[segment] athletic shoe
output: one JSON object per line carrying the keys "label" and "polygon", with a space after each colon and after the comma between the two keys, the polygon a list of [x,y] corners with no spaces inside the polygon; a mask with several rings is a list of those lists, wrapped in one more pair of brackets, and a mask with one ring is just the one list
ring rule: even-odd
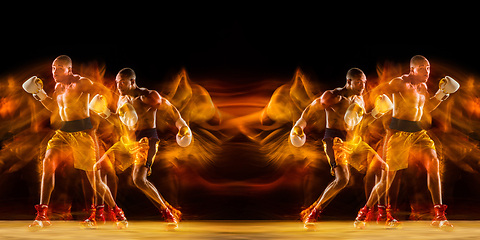
{"label": "athletic shoe", "polygon": [[453,231],[453,226],[454,225],[450,224],[445,215],[445,210],[447,209],[447,205],[442,205],[438,204],[434,206],[435,215],[433,220],[431,224],[431,226],[438,227],[443,230],[448,231]]}
{"label": "athletic shoe", "polygon": [[96,209],[95,205],[92,204],[90,209],[89,212],[90,213],[89,217],[84,220],[84,221],[80,223],[80,227],[86,229],[97,229],[97,223],[95,218],[96,214]]}
{"label": "athletic shoe", "polygon": [[386,211],[386,218],[385,229],[398,229],[403,227],[403,223],[397,220],[393,215],[394,210],[392,209],[390,205],[388,205]]}
{"label": "athletic shoe", "polygon": [[366,206],[365,206],[361,209],[360,209],[354,222],[354,227],[360,229],[365,229],[368,221],[370,221],[370,220],[372,216],[372,209],[371,209]]}
{"label": "athletic shoe", "polygon": [[321,211],[320,211],[314,207],[313,210],[309,211],[311,212],[307,214],[303,212],[301,213],[304,213],[302,217],[302,220],[304,224],[304,228],[311,230],[314,230],[315,228],[315,223],[320,216]]}
{"label": "athletic shoe", "polygon": [[104,205],[97,205],[96,208],[96,213],[95,220],[100,223],[102,224],[106,224],[106,220],[105,209]]}
{"label": "athletic shoe", "polygon": [[40,205],[35,205],[35,209],[37,210],[37,214],[35,219],[33,223],[29,225],[29,230],[32,231],[36,231],[41,229],[42,228],[46,227],[51,226],[51,223],[47,216],[48,209],[48,205],[44,204],[38,204]]}
{"label": "athletic shoe", "polygon": [[179,219],[174,215],[170,209],[166,208],[162,210],[161,211],[161,212],[164,218],[167,223],[167,228],[172,228],[174,229],[178,227],[178,225]]}
{"label": "athletic shoe", "polygon": [[128,226],[128,222],[126,218],[122,209],[117,206],[116,206],[111,210],[113,211],[115,215],[113,216],[115,217],[114,221],[117,229],[121,229],[129,227]]}

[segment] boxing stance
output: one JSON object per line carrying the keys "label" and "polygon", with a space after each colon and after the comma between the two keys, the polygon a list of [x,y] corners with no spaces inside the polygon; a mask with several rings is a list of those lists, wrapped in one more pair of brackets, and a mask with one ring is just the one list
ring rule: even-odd
{"label": "boxing stance", "polygon": [[[60,129],[56,131],[53,137],[49,140],[45,156],[43,160],[43,168],[41,184],[40,203],[35,206],[37,213],[36,217],[33,223],[29,225],[29,230],[37,230],[51,225],[47,215],[50,197],[55,185],[55,171],[57,166],[71,154],[73,158],[74,167],[84,171],[93,189],[109,192],[108,188],[104,183],[100,181],[99,173],[95,171],[93,167],[97,159],[96,138],[90,118],[89,105],[90,96],[100,91],[101,87],[93,83],[90,79],[72,73],[72,60],[67,56],[63,55],[56,58],[52,65],[52,73],[56,84],[53,97],[49,97],[43,89],[43,84],[41,80],[34,76],[27,80],[23,85],[24,90],[31,94],[44,105],[47,109],[53,113],[58,113],[62,121]],[[113,198],[107,197],[105,201],[115,214],[115,222],[125,227],[128,223],[122,210],[116,204]]]}
{"label": "boxing stance", "polygon": [[[302,211],[301,215],[305,228],[314,228],[314,224],[322,211],[331,199],[338,194],[338,192],[346,186],[350,177],[350,165],[358,169],[362,167],[361,161],[352,161],[349,157],[349,152],[355,151],[357,152],[370,151],[380,158],[370,146],[361,140],[361,138],[354,133],[355,126],[363,119],[365,106],[363,98],[363,94],[367,80],[365,75],[359,68],[352,68],[347,73],[346,77],[347,81],[344,87],[326,91],[321,97],[315,100],[305,109],[300,118],[295,124],[290,133],[290,140],[293,145],[300,148],[306,141],[306,137],[303,131],[307,124],[308,120],[314,111],[325,110],[326,114],[326,128],[323,140],[325,152],[331,168],[331,172],[336,178],[330,183],[316,202],[310,207]],[[373,117],[369,120],[371,121],[379,117],[388,110],[376,108],[372,111]]]}
{"label": "boxing stance", "polygon": [[[442,79],[439,84],[439,89],[433,97],[429,96],[426,82],[428,81],[430,72],[430,63],[425,57],[418,55],[411,58],[409,74],[396,78],[390,81],[385,93],[393,98],[393,105],[392,120],[387,131],[385,146],[386,156],[386,162],[390,168],[387,172],[387,190],[389,189],[398,171],[408,167],[408,160],[410,156],[416,156],[425,167],[427,171],[427,182],[434,206],[435,215],[431,225],[446,230],[453,230],[453,225],[449,223],[445,215],[445,211],[447,206],[442,203],[441,184],[439,169],[439,161],[436,152],[434,143],[425,130],[421,126],[420,121],[423,115],[424,111],[432,111],[436,109],[440,103],[448,98],[449,94],[456,92],[460,86],[455,80],[448,76]],[[387,226],[391,224],[395,225],[398,221],[389,213],[387,208]],[[367,205],[366,208],[372,207]]]}
{"label": "boxing stance", "polygon": [[106,156],[113,152],[130,154],[130,157],[116,158],[117,164],[121,169],[125,169],[133,165],[132,177],[134,183],[159,209],[167,222],[169,227],[176,227],[181,216],[180,211],[175,209],[167,203],[152,183],[146,178],[151,172],[151,168],[157,151],[159,139],[157,134],[156,123],[157,110],[161,110],[166,111],[171,118],[175,121],[175,125],[178,129],[178,133],[176,137],[177,142],[180,146],[185,147],[189,146],[192,140],[192,133],[186,122],[183,120],[178,111],[169,101],[161,97],[157,91],[138,87],[136,83],[136,76],[134,71],[128,67],[120,70],[116,77],[116,83],[120,96],[118,101],[116,114],[112,114],[102,96],[98,95],[94,98],[90,104],[90,108],[109,121],[114,124],[118,124],[114,115],[118,116],[122,123],[125,130],[123,135],[120,140],[109,149],[100,160],[99,163],[105,160]]}

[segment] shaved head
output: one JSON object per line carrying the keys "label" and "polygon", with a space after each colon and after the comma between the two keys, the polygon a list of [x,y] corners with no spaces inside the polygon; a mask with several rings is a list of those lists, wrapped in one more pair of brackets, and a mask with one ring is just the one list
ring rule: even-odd
{"label": "shaved head", "polygon": [[136,79],[136,76],[134,70],[130,68],[124,68],[122,69],[118,72],[117,76],[119,76],[123,79],[129,79],[127,80]]}
{"label": "shaved head", "polygon": [[137,88],[136,83],[136,76],[134,70],[130,68],[122,68],[118,73],[115,80],[117,85],[117,89],[119,90],[121,96],[129,93],[133,89]]}
{"label": "shaved head", "polygon": [[430,72],[430,64],[428,60],[423,56],[419,55],[416,55],[411,58],[410,63],[410,71],[409,75],[414,77],[416,82],[425,82],[428,80]]}
{"label": "shaved head", "polygon": [[424,56],[420,55],[416,55],[412,57],[410,61],[410,67],[416,67],[422,65],[426,65],[424,66],[430,65],[429,62]]}
{"label": "shaved head", "polygon": [[364,76],[364,72],[361,69],[357,68],[352,68],[349,70],[348,71],[346,75],[346,79],[351,79],[362,78],[360,77]]}
{"label": "shaved head", "polygon": [[72,75],[72,62],[71,58],[65,55],[60,55],[62,56],[59,56],[53,61],[52,66],[52,74],[56,82],[63,82],[68,81],[68,80]]}
{"label": "shaved head", "polygon": [[66,67],[72,67],[72,61],[70,57],[66,55],[61,55],[57,57],[54,61],[54,63],[58,63],[58,64],[63,66]]}
{"label": "shaved head", "polygon": [[351,68],[347,73],[346,77],[347,81],[346,86],[349,89],[353,90],[356,95],[362,95],[365,88],[366,81],[367,81],[366,77],[364,73],[361,69],[357,68]]}

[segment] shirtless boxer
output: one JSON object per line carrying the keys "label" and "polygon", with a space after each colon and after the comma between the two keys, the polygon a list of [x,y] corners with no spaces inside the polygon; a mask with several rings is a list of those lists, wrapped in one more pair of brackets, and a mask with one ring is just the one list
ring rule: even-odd
{"label": "shirtless boxer", "polygon": [[[397,171],[407,168],[409,156],[419,156],[419,160],[425,167],[428,173],[427,182],[434,206],[435,215],[431,225],[446,230],[453,230],[453,225],[449,223],[445,215],[445,211],[447,206],[442,203],[441,183],[439,169],[439,162],[436,152],[434,142],[420,124],[424,111],[432,111],[452,93],[458,90],[459,85],[456,81],[449,77],[443,78],[440,82],[440,88],[433,97],[429,95],[426,82],[428,81],[430,70],[430,63],[424,56],[416,55],[410,59],[410,73],[391,80],[385,92],[393,98],[393,106],[392,121],[387,131],[385,147],[386,151],[386,162],[389,167],[387,174],[387,192],[390,187],[396,175]],[[390,224],[396,224],[396,219],[391,216],[387,208],[387,226]]]}
{"label": "shirtless boxer", "polygon": [[[55,114],[58,113],[62,121],[60,129],[56,131],[54,136],[49,140],[43,164],[43,171],[41,184],[40,203],[36,205],[37,215],[33,223],[29,225],[29,230],[33,231],[52,225],[47,216],[50,197],[55,185],[55,172],[57,165],[68,158],[73,156],[74,167],[84,171],[93,189],[109,192],[108,188],[100,179],[98,172],[94,171],[94,165],[97,159],[96,154],[96,138],[90,118],[89,105],[90,97],[101,90],[101,86],[95,84],[89,79],[72,73],[72,61],[68,56],[63,55],[56,58],[52,65],[52,71],[53,77],[56,83],[53,98],[48,96],[44,90],[42,81],[36,77],[32,77],[23,84],[23,88],[28,92],[33,94],[35,98],[41,102],[48,110]],[[113,198],[106,197],[105,200],[115,214],[117,226],[121,225],[125,226],[128,224],[123,212],[116,204]]]}
{"label": "shirtless boxer", "polygon": [[177,227],[182,213],[168,204],[155,187],[146,177],[150,175],[152,165],[157,151],[159,139],[156,127],[156,120],[157,110],[166,111],[175,122],[178,132],[176,139],[178,144],[183,147],[187,147],[192,142],[192,133],[176,108],[156,91],[138,87],[136,83],[136,76],[134,71],[128,67],[120,70],[116,77],[116,83],[120,96],[118,101],[116,114],[111,114],[104,102],[103,104],[100,96],[95,97],[90,105],[92,110],[98,113],[114,124],[119,123],[116,119],[108,116],[118,115],[123,125],[125,132],[120,141],[113,145],[98,162],[104,161],[105,156],[113,152],[122,153],[128,153],[122,158],[116,158],[117,165],[123,170],[133,165],[132,177],[135,185],[154,203],[161,212],[168,224],[168,227]]}
{"label": "shirtless boxer", "polygon": [[[348,184],[350,176],[350,165],[360,170],[362,163],[359,159],[353,160],[348,157],[350,151],[359,152],[370,151],[380,158],[370,146],[359,138],[353,131],[355,127],[362,119],[365,111],[365,106],[363,98],[363,94],[367,80],[365,75],[359,68],[352,68],[347,73],[346,77],[347,81],[344,87],[326,91],[321,97],[315,100],[305,109],[300,118],[293,127],[290,135],[290,139],[293,145],[299,147],[303,145],[306,139],[303,130],[306,126],[308,120],[314,111],[325,110],[326,114],[326,128],[323,141],[324,145],[324,150],[330,163],[332,175],[336,177],[327,187],[317,201],[310,207],[302,211],[301,215],[305,228],[314,228],[314,224],[322,211],[333,197]],[[386,110],[381,111],[376,107],[372,112],[375,118],[381,117]],[[355,144],[347,144],[347,141],[353,143]]]}

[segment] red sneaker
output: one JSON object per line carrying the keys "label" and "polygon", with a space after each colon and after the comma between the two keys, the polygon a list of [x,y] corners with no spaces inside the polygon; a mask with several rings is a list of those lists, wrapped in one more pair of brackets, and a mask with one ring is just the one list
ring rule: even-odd
{"label": "red sneaker", "polygon": [[[173,213],[175,213],[175,211],[172,212],[170,209],[166,208],[162,210],[161,211],[161,212],[164,218],[167,223],[167,228],[171,228],[174,229],[178,227],[179,218],[174,215],[178,215]],[[176,210],[176,211],[180,212],[177,210]]]}
{"label": "red sneaker", "polygon": [[454,225],[450,224],[445,215],[446,214],[445,211],[447,209],[447,205],[442,205],[438,204],[434,206],[435,215],[433,220],[431,224],[431,226],[438,227],[443,230],[448,231],[453,231],[453,226]]}
{"label": "red sneaker", "polygon": [[391,207],[392,206],[388,205],[386,211],[386,219],[385,228],[388,229],[398,229],[403,227],[403,223],[397,220],[393,215],[394,211]]}
{"label": "red sneaker", "polygon": [[90,229],[97,229],[97,223],[95,218],[96,214],[96,210],[95,205],[92,204],[90,210],[89,209],[90,214],[89,217],[85,219],[81,224],[80,222],[80,226],[81,228]]}
{"label": "red sneaker", "polygon": [[366,206],[365,206],[361,209],[360,209],[354,222],[354,227],[360,229],[365,229],[366,227],[367,222],[371,220],[372,216],[372,209],[371,209]]}
{"label": "red sneaker", "polygon": [[377,205],[377,216],[376,223],[379,224],[385,222],[387,220],[386,213],[386,206],[384,205]]}
{"label": "red sneaker", "polygon": [[115,206],[112,210],[113,213],[115,218],[113,219],[115,223],[116,227],[116,228],[120,229],[127,228],[128,226],[128,222],[126,218],[122,209],[117,206]]}
{"label": "red sneaker", "polygon": [[29,230],[32,231],[36,231],[41,229],[42,228],[46,227],[51,226],[51,223],[47,216],[48,209],[48,205],[44,204],[38,204],[40,205],[35,205],[35,209],[37,210],[37,214],[35,219],[33,223],[29,225]]}
{"label": "red sneaker", "polygon": [[96,216],[95,218],[97,222],[104,224],[106,224],[106,220],[105,209],[104,205],[97,205],[96,208]]}
{"label": "red sneaker", "polygon": [[314,230],[315,228],[315,223],[320,216],[321,211],[315,208],[314,208],[310,211],[311,212],[307,214],[303,212],[302,220],[304,224],[304,228],[311,230]]}

